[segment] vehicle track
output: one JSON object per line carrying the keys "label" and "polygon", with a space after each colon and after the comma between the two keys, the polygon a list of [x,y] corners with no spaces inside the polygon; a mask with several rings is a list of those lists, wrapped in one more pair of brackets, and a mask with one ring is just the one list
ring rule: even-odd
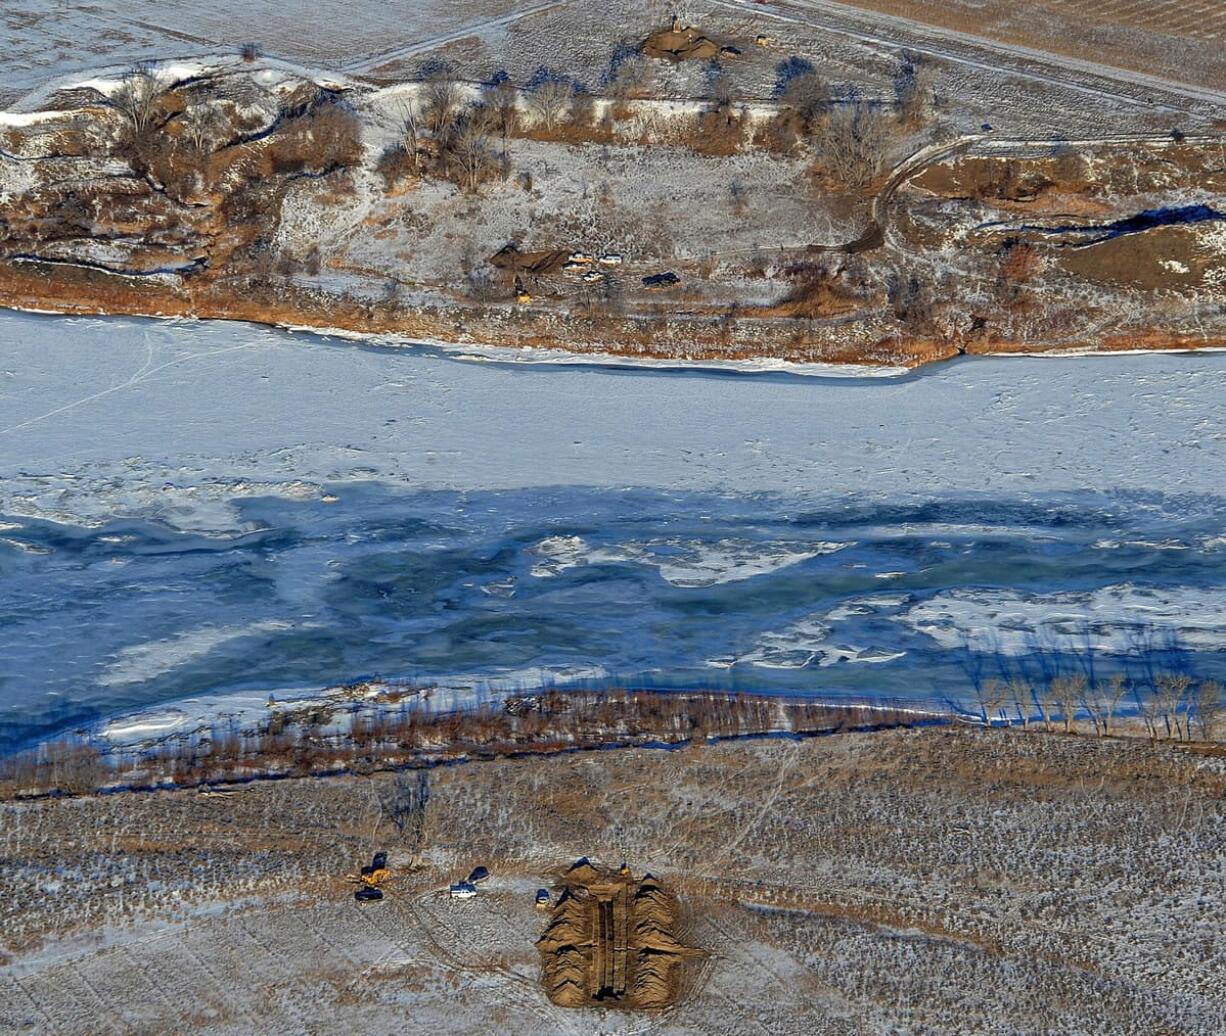
{"label": "vehicle track", "polygon": [[387,50],[379,54],[340,64],[341,71],[352,74],[365,73],[393,61],[402,60],[481,33],[490,29],[506,27],[526,17],[562,6],[567,0],[550,0],[495,18],[482,20],[440,35]]}
{"label": "vehicle track", "polygon": [[[470,974],[499,976],[508,983],[501,995],[514,1005],[541,1018],[548,1026],[547,1031],[579,1036],[584,1027],[564,1009],[555,1007],[548,999],[538,981],[526,978],[509,967],[498,964],[471,965],[442,946],[434,934],[435,929],[443,931],[467,953],[474,953],[473,947],[462,938],[457,930],[440,918],[438,914],[425,908],[423,901],[439,893],[425,893],[407,907],[431,942],[453,966]],[[428,915],[428,922],[422,917]]]}

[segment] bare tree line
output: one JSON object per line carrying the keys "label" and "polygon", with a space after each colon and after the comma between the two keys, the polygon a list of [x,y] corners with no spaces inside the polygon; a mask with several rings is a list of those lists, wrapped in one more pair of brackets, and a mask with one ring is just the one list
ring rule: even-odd
{"label": "bare tree line", "polygon": [[1213,679],[1196,680],[1184,673],[1157,674],[1151,681],[1132,683],[1119,672],[1101,680],[1079,674],[1055,676],[1041,685],[1019,675],[1007,680],[988,678],[977,684],[974,696],[980,722],[986,725],[1020,725],[1024,730],[1040,723],[1045,731],[1073,732],[1080,720],[1088,720],[1096,736],[1116,736],[1124,727],[1122,721],[1138,716],[1151,740],[1217,741],[1222,733],[1223,687]]}
{"label": "bare tree line", "polygon": [[[184,787],[274,775],[367,774],[381,770],[426,766],[454,759],[525,751],[546,752],[619,744],[704,742],[710,738],[750,736],[782,731],[798,735],[857,729],[911,726],[932,720],[907,711],[713,691],[679,692],[613,691],[554,691],[482,703],[457,711],[436,711],[419,699],[354,712],[346,725],[328,732],[347,707],[330,701],[302,714],[273,713],[252,732],[226,727],[199,738],[177,740],[128,755],[104,754],[93,742],[67,738],[0,761],[0,799],[32,794],[87,794],[112,784],[127,788],[172,785]],[[382,815],[412,844],[429,787],[406,782],[380,804]]]}

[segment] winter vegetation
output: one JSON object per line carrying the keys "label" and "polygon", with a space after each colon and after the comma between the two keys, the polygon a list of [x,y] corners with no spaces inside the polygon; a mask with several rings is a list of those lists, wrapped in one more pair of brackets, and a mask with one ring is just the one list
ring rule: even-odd
{"label": "winter vegetation", "polygon": [[619,5],[588,46],[599,52],[596,70],[561,53],[532,67],[510,48],[473,57],[427,46],[408,65],[367,78],[311,71],[268,58],[256,43],[229,57],[176,63],[145,60],[124,70],[42,88],[6,117],[0,176],[0,301],[32,308],[216,316],[430,338],[686,359],[777,359],[906,367],[959,353],[1197,347],[1221,342],[1222,141],[1207,108],[1184,98],[1186,117],[1177,128],[1135,109],[1109,131],[1074,124],[1085,111],[1068,100],[1083,84],[1048,80],[1046,113],[1065,122],[1044,128],[999,105],[993,79],[964,81],[962,60],[904,46],[867,69],[806,27],[726,22],[714,13],[706,25]]}
{"label": "winter vegetation", "polygon": [[[435,706],[430,686],[366,683],[338,688],[314,702],[284,706],[270,703],[269,716],[251,727],[232,722],[209,730],[116,745],[103,738],[73,735],[0,760],[0,799],[64,796],[168,787],[196,787],[261,779],[426,768],[454,760],[652,744],[682,745],[717,740],[778,735],[809,737],[845,730],[959,724],[1014,728],[1029,732],[1198,744],[1215,753],[1226,735],[1226,700],[1218,681],[1156,671],[1148,681],[1133,681],[1119,673],[1092,681],[1082,673],[1055,676],[1042,683],[1023,677],[978,680],[967,703],[949,702],[944,708],[890,701],[856,704],[716,692],[695,693],[622,690],[593,692],[545,690],[538,694],[498,696],[460,708]],[[425,793],[406,774],[389,788],[396,793],[383,806],[385,817],[401,831]]]}
{"label": "winter vegetation", "polygon": [[[1226,1022],[1216,982],[1221,960],[1222,758],[1170,742],[1027,735],[1018,730],[947,727],[843,734],[797,741],[741,740],[666,751],[646,749],[476,761],[431,770],[420,834],[387,818],[392,775],[258,782],[223,791],[179,790],[0,805],[5,969],[0,1007],[6,1028],[81,1030],[100,1012],[128,1026],[158,1031],[190,1019],[197,1031],[298,1031],[324,1013],[332,1024],[473,1032],[495,1021],[503,1032],[582,1031],[630,1022],[631,1016],[555,1005],[546,996],[537,945],[551,918],[533,905],[537,888],[559,889],[577,857],[652,874],[678,898],[680,941],[703,953],[674,1010],[638,1020],[666,1033],[830,1033],[856,1030],[1150,1032],[1214,1033]],[[382,903],[357,905],[343,876],[382,848],[395,875]],[[474,899],[457,904],[441,891],[480,864],[492,874]],[[158,996],[131,996],[141,976],[158,978]]]}
{"label": "winter vegetation", "polygon": [[[406,767],[428,767],[465,758],[539,754],[650,743],[667,744],[777,734],[809,736],[850,728],[922,724],[943,721],[942,713],[891,705],[841,705],[743,695],[614,691],[606,692],[546,691],[536,695],[506,697],[462,709],[434,709],[429,687],[361,685],[295,709],[270,706],[270,715],[251,730],[235,724],[207,732],[116,747],[103,740],[71,738],[43,743],[38,749],[0,760],[0,798],[83,794],[171,786],[191,787],[274,777],[394,770]],[[383,809],[396,827],[403,827],[402,812],[411,812],[415,794],[410,780]]]}

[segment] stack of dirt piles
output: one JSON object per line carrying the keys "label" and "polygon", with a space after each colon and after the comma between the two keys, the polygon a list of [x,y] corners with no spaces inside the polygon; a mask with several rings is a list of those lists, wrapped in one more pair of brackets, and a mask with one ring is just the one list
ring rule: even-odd
{"label": "stack of dirt piles", "polygon": [[581,1007],[589,1001],[588,980],[591,939],[588,929],[590,909],[586,894],[574,895],[567,891],[562,894],[553,912],[549,923],[538,944],[544,966],[544,978],[547,994],[554,1003],[569,1007]]}
{"label": "stack of dirt piles", "polygon": [[724,49],[697,29],[674,22],[670,28],[658,30],[650,35],[643,43],[643,52],[648,58],[665,59],[673,61],[699,60],[708,61],[720,57]]}
{"label": "stack of dirt piles", "polygon": [[692,951],[678,942],[673,934],[676,930],[680,912],[676,899],[648,875],[640,885],[634,897],[631,915],[631,938],[637,949],[633,970],[632,1000],[642,1009],[662,1009],[674,1000],[680,985],[680,970],[686,958]]}
{"label": "stack of dirt piles", "polygon": [[559,1006],[580,1007],[612,1002],[625,1009],[660,1010],[672,1004],[681,990],[685,963],[702,952],[681,943],[677,938],[682,914],[677,898],[649,874],[637,881],[627,866],[615,871],[595,866],[583,858],[560,877],[561,895],[538,945],[542,958],[543,980],[549,998]]}

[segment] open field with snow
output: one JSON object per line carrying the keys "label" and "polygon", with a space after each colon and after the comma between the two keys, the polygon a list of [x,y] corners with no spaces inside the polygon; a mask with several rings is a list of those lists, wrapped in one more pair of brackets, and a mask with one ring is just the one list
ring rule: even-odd
{"label": "open field with snow", "polygon": [[[1223,760],[1135,742],[950,730],[843,735],[800,742],[730,742],[681,752],[631,750],[545,759],[476,763],[431,771],[421,869],[377,809],[384,776],[247,785],[220,796],[187,791],[3,805],[0,810],[5,968],[0,978],[0,1025],[8,1032],[161,1031],[186,1024],[205,1033],[311,1031],[321,1024],[358,1031],[805,1034],[873,1031],[1147,1033],[1215,1034],[1226,1024],[1220,980],[1226,961],[1221,929]],[[661,1015],[557,1008],[544,996],[535,942],[546,924],[533,895],[580,855],[656,874],[678,893],[684,908],[686,941],[707,951],[681,1003]],[[359,907],[344,876],[382,847],[397,874],[384,901]],[[441,890],[479,864],[493,875],[472,901],[449,901]]]}
{"label": "open field with snow", "polygon": [[0,99],[29,90],[44,80],[82,70],[174,55],[233,51],[246,41],[258,42],[274,55],[316,67],[346,67],[355,63],[380,62],[384,54],[396,54],[409,44],[429,47],[429,40],[472,27],[479,34],[483,25],[542,5],[531,0],[416,0],[411,4],[372,3],[361,0],[325,0],[307,5],[261,0],[239,3],[229,0],[203,5],[177,0],[112,0],[105,4],[83,5],[58,3],[53,0],[10,0],[0,14],[0,37],[6,45],[6,62],[0,74]]}

